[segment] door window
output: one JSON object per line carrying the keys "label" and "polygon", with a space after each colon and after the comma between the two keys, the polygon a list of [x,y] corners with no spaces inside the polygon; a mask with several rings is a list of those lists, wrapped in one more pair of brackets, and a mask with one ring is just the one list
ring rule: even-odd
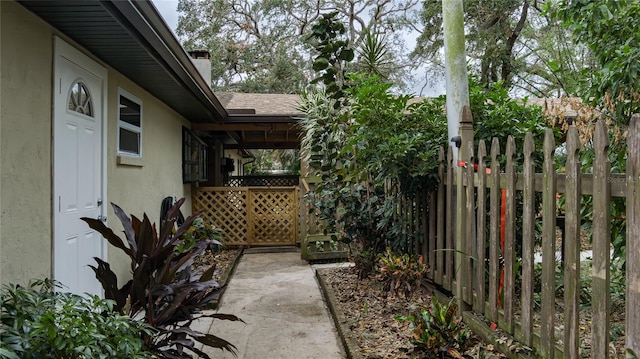
{"label": "door window", "polygon": [[90,94],[85,84],[81,81],[76,81],[71,87],[69,92],[68,105],[68,109],[88,116],[93,117],[93,102]]}

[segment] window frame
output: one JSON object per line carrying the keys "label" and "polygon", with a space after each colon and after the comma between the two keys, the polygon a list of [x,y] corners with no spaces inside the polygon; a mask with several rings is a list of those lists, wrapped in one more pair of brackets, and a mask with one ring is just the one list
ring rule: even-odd
{"label": "window frame", "polygon": [[207,151],[208,147],[206,143],[201,139],[190,129],[183,126],[182,129],[182,171],[183,183],[195,183],[208,181],[208,155]]}
{"label": "window frame", "polygon": [[[119,87],[118,89],[117,114],[117,129],[116,133],[117,137],[117,155],[137,158],[142,158],[142,137],[143,133],[142,129],[143,125],[143,103],[141,99],[124,89]],[[133,125],[121,119],[121,97],[136,104],[140,107],[140,119],[139,117],[140,126]],[[138,153],[121,150],[120,133],[121,129],[122,129],[138,134]]]}

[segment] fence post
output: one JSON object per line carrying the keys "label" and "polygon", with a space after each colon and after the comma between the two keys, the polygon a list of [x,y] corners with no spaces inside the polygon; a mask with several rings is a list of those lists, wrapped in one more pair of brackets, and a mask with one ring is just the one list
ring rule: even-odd
{"label": "fence post", "polygon": [[636,355],[640,355],[640,313],[638,309],[640,305],[640,115],[636,114],[632,118],[630,123],[627,141],[628,145],[628,153],[626,169],[627,173],[627,226],[626,249],[626,320],[625,331],[627,348],[633,351]]}
{"label": "fence post", "polygon": [[542,243],[542,307],[541,330],[541,356],[545,358],[553,359],[555,355],[554,322],[555,300],[555,243],[556,237],[555,233],[556,223],[556,172],[554,156],[555,150],[555,142],[552,129],[546,129],[544,140],[543,191],[543,208],[542,212],[543,218]]}
{"label": "fence post", "polygon": [[[458,275],[456,275],[456,289],[455,294],[458,298],[459,312],[460,316],[465,311],[469,310],[471,302],[465,301],[467,288],[473,284],[466,279],[471,277],[468,273],[470,270],[468,257],[471,253],[467,253],[467,243],[470,239],[466,235],[466,222],[473,219],[467,218],[466,203],[466,193],[463,182],[464,174],[463,168],[458,167],[456,172],[458,181],[456,193],[456,207],[455,262],[458,267]],[[462,161],[471,162],[471,158],[468,149],[468,143],[473,144],[473,132],[471,111],[469,106],[464,106],[461,115],[459,132],[462,140],[458,159]]]}

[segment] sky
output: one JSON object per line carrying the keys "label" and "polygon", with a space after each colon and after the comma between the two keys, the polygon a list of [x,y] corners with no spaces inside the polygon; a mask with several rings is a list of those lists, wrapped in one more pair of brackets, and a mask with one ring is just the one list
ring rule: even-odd
{"label": "sky", "polygon": [[[170,28],[175,34],[178,21],[178,11],[177,13],[178,0],[152,0],[153,4],[158,10]],[[422,91],[422,96],[435,96],[444,93],[444,83],[442,82],[434,84],[433,86],[429,86],[423,89],[422,87],[424,82],[415,85],[412,90],[413,94],[418,94]],[[424,74],[416,74],[416,77],[424,76]],[[415,42],[415,39],[411,40]]]}
{"label": "sky", "polygon": [[176,29],[178,21],[178,11],[177,13],[178,0],[152,0],[153,3],[169,26],[174,33]]}

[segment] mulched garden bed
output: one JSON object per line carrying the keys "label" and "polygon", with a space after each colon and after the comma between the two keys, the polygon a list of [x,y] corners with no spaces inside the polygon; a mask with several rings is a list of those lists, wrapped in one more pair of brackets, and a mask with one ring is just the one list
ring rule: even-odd
{"label": "mulched garden bed", "polygon": [[[335,321],[348,353],[348,358],[413,358],[412,345],[409,340],[412,330],[410,323],[401,323],[394,318],[398,315],[408,315],[416,305],[427,303],[431,300],[429,294],[415,297],[411,300],[386,295],[382,290],[381,285],[376,279],[371,278],[359,281],[355,270],[351,267],[319,269],[317,274]],[[526,357],[527,349],[497,329],[492,335],[496,341],[492,343],[483,343],[477,337],[471,348],[463,353],[467,358],[478,358],[481,351],[486,359],[507,357],[497,351],[498,347],[507,348],[512,354],[519,353]],[[618,298],[612,301],[611,328],[615,340],[610,347],[611,358],[624,358],[624,301]],[[590,357],[591,337],[591,308],[582,308],[580,315],[581,358]],[[556,314],[556,345],[561,347],[564,320],[561,298],[559,298]],[[539,312],[534,312],[534,327],[539,328]],[[484,318],[478,317],[476,320],[487,324]]]}
{"label": "mulched garden bed", "polygon": [[[412,331],[411,324],[399,322],[394,318],[398,315],[407,315],[419,304],[430,303],[430,295],[417,296],[410,300],[385,294],[377,280],[371,278],[359,281],[354,268],[332,268],[318,270],[317,274],[321,285],[325,286],[324,290],[327,299],[336,319],[340,334],[344,337],[348,358],[415,358],[420,357],[413,353],[413,347],[410,341]],[[482,343],[475,337],[469,348],[463,354],[467,357],[478,358],[481,351],[486,359],[505,358],[505,356],[495,351],[493,345]]]}
{"label": "mulched garden bed", "polygon": [[[232,275],[235,268],[241,257],[243,252],[243,248],[229,248],[218,251],[208,251],[199,257],[194,259],[193,268],[207,268],[215,263],[216,267],[213,277],[222,287],[226,287]],[[220,300],[224,292],[224,288],[223,291],[218,298],[213,301],[210,306],[210,309],[217,309]]]}

